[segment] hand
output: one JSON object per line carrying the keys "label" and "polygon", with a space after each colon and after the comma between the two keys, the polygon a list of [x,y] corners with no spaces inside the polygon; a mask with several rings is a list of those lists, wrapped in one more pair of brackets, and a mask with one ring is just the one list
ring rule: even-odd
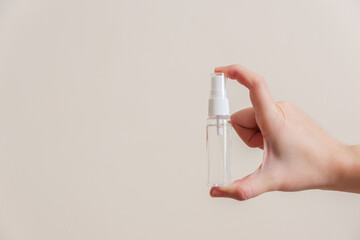
{"label": "hand", "polygon": [[242,179],[237,180],[228,186],[222,187],[213,187],[210,192],[211,197],[228,197],[240,200],[244,200],[252,198],[269,191],[296,191],[308,189],[327,189],[360,192],[360,166],[353,147],[343,144],[332,137],[327,133],[312,119],[291,103],[285,102],[274,102],[265,81],[262,77],[239,65],[232,65],[225,67],[217,67],[214,72],[223,72],[228,78],[236,80],[249,89],[250,97],[253,107],[236,112],[231,117],[231,122],[235,130],[242,140],[250,147],[263,149],[263,161],[256,171]]}

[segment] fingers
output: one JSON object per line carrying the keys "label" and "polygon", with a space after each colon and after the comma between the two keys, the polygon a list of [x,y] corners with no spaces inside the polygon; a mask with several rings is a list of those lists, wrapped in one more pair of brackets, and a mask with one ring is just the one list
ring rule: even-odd
{"label": "fingers", "polygon": [[256,122],[254,108],[249,108],[238,111],[231,116],[231,122],[235,131],[236,131],[239,136],[249,147],[254,147],[252,148],[258,147],[262,149],[263,149],[263,137]]}
{"label": "fingers", "polygon": [[238,180],[227,186],[223,187],[213,187],[210,191],[210,195],[213,197],[223,197],[232,198],[240,201],[249,199],[255,197],[264,193],[272,190],[269,179],[266,178],[265,175],[260,173],[258,168],[257,171],[240,180]]}
{"label": "fingers", "polygon": [[[223,72],[227,77],[231,79],[235,79],[241,84],[248,88],[250,92],[250,98],[255,111],[256,116],[259,117],[260,124],[263,125],[272,121],[277,118],[277,109],[273,100],[270,92],[264,80],[261,76],[257,74],[252,72],[244,67],[236,64],[237,65],[231,65],[224,67],[219,67],[215,68],[215,72]],[[264,125],[259,127],[265,127]]]}

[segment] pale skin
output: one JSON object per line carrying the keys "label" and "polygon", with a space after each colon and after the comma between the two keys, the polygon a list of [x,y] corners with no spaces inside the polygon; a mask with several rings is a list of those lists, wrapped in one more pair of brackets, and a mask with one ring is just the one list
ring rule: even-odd
{"label": "pale skin", "polygon": [[360,193],[360,145],[347,145],[337,140],[330,135],[316,122],[294,105],[286,101],[274,102],[270,92],[263,77],[238,64],[216,68],[214,72],[223,72],[228,78],[237,80],[241,84],[249,89],[251,103],[253,107],[238,111],[231,116],[231,122],[235,130],[244,143],[253,148],[259,148],[263,150],[263,159],[261,165],[251,174],[224,187],[213,187],[210,191],[211,197],[226,197],[238,200],[245,200],[253,198],[266,192],[275,191],[297,191],[313,189],[333,190]]}

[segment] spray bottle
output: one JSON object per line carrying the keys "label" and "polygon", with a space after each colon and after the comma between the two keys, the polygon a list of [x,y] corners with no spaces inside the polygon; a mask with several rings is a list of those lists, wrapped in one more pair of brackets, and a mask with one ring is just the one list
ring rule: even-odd
{"label": "spray bottle", "polygon": [[211,89],[209,101],[206,141],[207,149],[208,173],[208,186],[212,187],[215,186],[224,186],[231,183],[231,138],[232,126],[230,122],[230,112],[229,101],[226,86],[227,79],[223,73],[213,73],[211,76]]}

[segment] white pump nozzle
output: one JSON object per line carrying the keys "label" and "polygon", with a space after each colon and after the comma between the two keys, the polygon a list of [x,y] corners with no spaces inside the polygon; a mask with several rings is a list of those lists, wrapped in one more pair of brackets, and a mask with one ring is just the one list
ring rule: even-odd
{"label": "white pump nozzle", "polygon": [[226,88],[226,78],[223,73],[214,73],[212,74],[211,75],[211,92],[209,100],[209,107],[208,112],[209,116],[226,116],[230,115],[229,101]]}

